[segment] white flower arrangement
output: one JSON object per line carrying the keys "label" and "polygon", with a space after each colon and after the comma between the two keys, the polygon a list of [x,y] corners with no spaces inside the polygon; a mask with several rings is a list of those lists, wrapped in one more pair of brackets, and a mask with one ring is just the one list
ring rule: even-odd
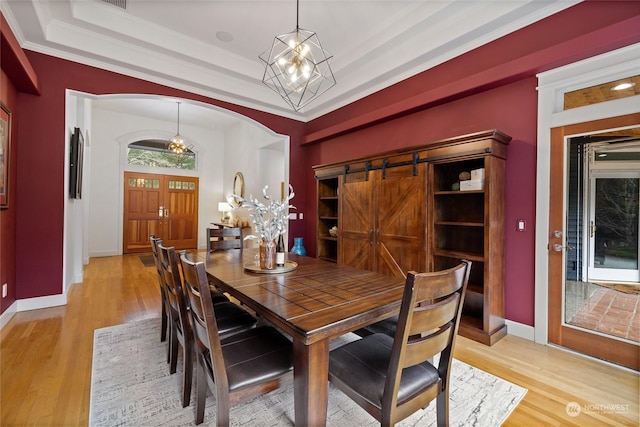
{"label": "white flower arrangement", "polygon": [[289,209],[296,209],[296,207],[289,204],[289,202],[295,195],[293,187],[289,184],[289,191],[285,199],[280,201],[269,196],[267,192],[269,186],[267,184],[262,191],[263,198],[269,203],[264,204],[252,196],[246,199],[236,195],[229,196],[237,201],[239,207],[247,209],[252,222],[255,234],[248,235],[244,239],[260,239],[268,242],[272,242],[277,239],[279,235],[286,233],[287,229],[289,213]]}

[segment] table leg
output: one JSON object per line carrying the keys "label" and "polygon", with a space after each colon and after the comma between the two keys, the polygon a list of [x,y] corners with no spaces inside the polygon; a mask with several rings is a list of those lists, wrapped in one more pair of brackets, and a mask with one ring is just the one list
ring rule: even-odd
{"label": "table leg", "polygon": [[295,425],[307,427],[326,426],[328,387],[329,342],[325,339],[312,344],[306,345],[298,340],[294,340],[294,387]]}

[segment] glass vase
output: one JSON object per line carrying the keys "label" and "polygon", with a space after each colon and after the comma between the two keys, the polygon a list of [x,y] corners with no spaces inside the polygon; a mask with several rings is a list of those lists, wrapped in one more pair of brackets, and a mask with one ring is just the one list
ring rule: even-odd
{"label": "glass vase", "polygon": [[306,256],[306,250],[303,245],[303,238],[301,237],[294,237],[294,245],[291,250],[291,253],[296,255],[305,256]]}
{"label": "glass vase", "polygon": [[260,261],[260,268],[264,270],[271,270],[276,268],[276,243],[273,241],[268,241],[262,240],[262,241],[259,247]]}

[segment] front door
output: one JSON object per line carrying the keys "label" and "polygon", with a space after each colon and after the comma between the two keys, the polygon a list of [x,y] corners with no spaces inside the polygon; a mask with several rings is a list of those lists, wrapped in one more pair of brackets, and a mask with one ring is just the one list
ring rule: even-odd
{"label": "front door", "polygon": [[[611,188],[612,182],[599,181],[612,173],[589,176],[590,170],[580,165],[580,149],[572,150],[573,137],[594,134],[613,134],[616,129],[634,127],[640,125],[640,113],[623,116],[555,128],[551,132],[550,195],[548,261],[549,269],[548,336],[549,342],[638,370],[640,366],[640,340],[636,307],[640,304],[639,283],[626,277],[626,281],[598,269],[606,264],[592,265],[599,262],[604,246],[601,235],[614,231],[611,226],[611,213],[606,213],[607,218],[602,217],[606,203],[602,196],[612,196]],[[620,247],[622,241],[634,252],[632,261],[637,262],[637,217],[628,219],[636,225],[624,238],[616,237],[615,245]],[[637,189],[625,195],[633,205],[638,203]],[[621,175],[620,179],[634,186],[635,178]],[[610,245],[615,243],[611,239],[604,253],[613,256]],[[632,218],[638,207],[631,206],[630,211]],[[599,225],[600,235],[596,234]]]}
{"label": "front door", "polygon": [[198,212],[198,178],[130,172],[125,172],[124,187],[123,248],[123,253],[147,252],[151,250],[149,239],[150,233],[162,239],[165,246],[173,246],[177,249],[189,249],[197,247]]}

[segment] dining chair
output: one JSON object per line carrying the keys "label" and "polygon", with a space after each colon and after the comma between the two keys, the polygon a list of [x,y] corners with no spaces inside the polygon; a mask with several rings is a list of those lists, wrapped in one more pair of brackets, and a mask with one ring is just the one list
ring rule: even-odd
{"label": "dining chair", "polygon": [[197,364],[196,395],[196,424],[203,423],[206,397],[209,388],[214,394],[216,401],[216,426],[229,426],[229,414],[231,406],[244,402],[254,397],[268,393],[292,382],[293,358],[293,345],[287,338],[271,326],[263,325],[229,336],[221,336],[216,320],[218,313],[218,305],[212,303],[208,292],[204,291],[209,286],[204,263],[200,262],[196,263],[187,259],[186,255],[181,255],[184,276],[185,290],[191,305],[191,315],[196,342]]}
{"label": "dining chair", "polygon": [[[150,242],[158,276],[158,280],[161,297],[161,342],[167,341],[166,339],[168,328],[169,307],[167,300],[163,276],[158,251],[158,244],[162,244],[162,239],[156,238],[154,234],[150,234]],[[169,350],[167,353],[167,360],[169,363]]]}
{"label": "dining chair", "polygon": [[[385,333],[376,333],[330,351],[329,381],[367,411],[384,426],[393,425],[428,405],[433,399],[437,399],[437,426],[448,426],[449,379],[454,347],[471,265],[469,261],[463,260],[458,266],[442,271],[424,273],[408,272],[395,335],[393,338]],[[434,364],[430,361],[436,354],[440,355],[438,362]]]}
{"label": "dining chair", "polygon": [[178,346],[183,348],[183,383],[182,406],[187,407],[190,401],[193,371],[193,346],[194,340],[185,297],[182,288],[182,281],[177,266],[177,255],[174,247],[166,247],[159,243],[158,251],[170,312],[169,320],[170,324],[169,342],[170,364],[170,374],[174,374],[177,370]]}
{"label": "dining chair", "polygon": [[[194,338],[190,315],[189,299],[184,295],[183,274],[180,270],[178,258],[174,247],[166,247],[159,243],[158,248],[160,261],[168,301],[170,308],[170,374],[176,373],[179,345],[183,351],[183,394],[182,403],[183,407],[188,406],[190,401],[193,373]],[[255,327],[257,320],[245,310],[230,301],[222,294],[216,290],[207,287],[209,298],[213,301],[217,299],[216,305],[222,314],[217,320],[221,334],[232,334],[246,329]],[[181,251],[181,254],[186,254],[186,251]]]}
{"label": "dining chair", "polygon": [[218,250],[227,250],[238,249],[242,251],[244,245],[243,238],[243,229],[240,227],[222,227],[218,228],[207,228],[207,249],[209,253]]}

